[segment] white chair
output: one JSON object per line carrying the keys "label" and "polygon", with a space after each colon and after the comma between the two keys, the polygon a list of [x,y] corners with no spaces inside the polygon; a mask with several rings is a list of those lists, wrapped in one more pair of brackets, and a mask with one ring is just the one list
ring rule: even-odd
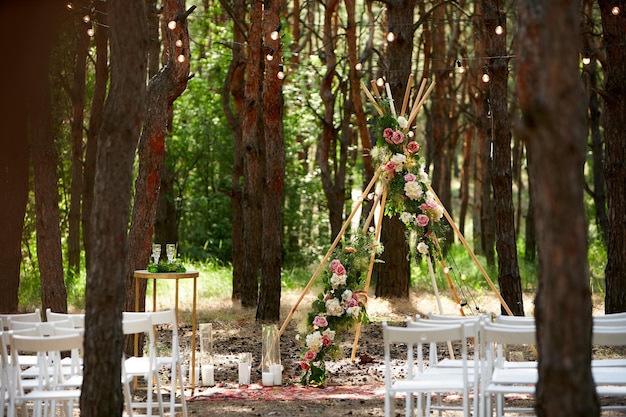
{"label": "white chair", "polygon": [[481,404],[479,408],[482,416],[492,415],[492,397],[496,397],[496,416],[501,417],[505,412],[532,413],[534,409],[528,408],[516,408],[510,407],[505,409],[504,404],[505,394],[519,394],[534,395],[538,377],[537,366],[535,361],[519,362],[510,362],[505,359],[503,345],[530,345],[536,343],[536,331],[534,325],[511,325],[482,321],[479,329],[482,356],[480,372],[481,376]]}
{"label": "white chair", "polygon": [[[156,348],[155,336],[151,319],[147,317],[132,319],[124,317],[122,321],[123,333],[126,335],[146,335],[148,347],[146,352],[148,356],[134,356],[122,358],[124,395],[127,403],[127,413],[132,416],[135,408],[145,408],[147,416],[152,416],[155,407],[154,402],[153,395],[155,391],[160,416],[164,414],[163,405],[162,394],[156,358],[155,354]],[[138,402],[132,401],[131,395],[130,384],[135,378],[144,378],[146,382],[146,402]]]}
{"label": "white chair", "polygon": [[[478,338],[479,319],[483,316],[444,316],[431,313],[428,319],[424,319],[417,316],[415,320],[407,320],[407,327],[412,328],[427,327],[441,327],[441,325],[460,324],[464,326],[466,339],[464,343],[469,346],[474,346],[473,355],[473,359],[467,359],[466,361],[456,358],[452,351],[453,347],[450,341],[447,342],[447,349],[442,349],[443,354],[441,359],[439,356],[439,351],[436,343],[431,343],[429,347],[429,353],[428,366],[430,371],[437,369],[438,372],[451,374],[463,372],[463,367],[467,368],[469,382],[473,396],[477,399],[479,396],[478,386],[479,378],[479,361],[480,357],[479,350],[476,345]],[[430,410],[463,410],[459,407],[447,406],[442,405],[441,393],[437,393],[437,405],[430,405]],[[474,416],[478,416],[478,401],[473,401],[472,406]],[[421,405],[418,396],[418,409]],[[418,351],[418,360],[422,352]],[[448,352],[448,357],[445,357],[445,352]]]}
{"label": "white chair", "polygon": [[46,321],[49,322],[55,323],[59,322],[63,323],[70,322],[73,328],[84,328],[85,324],[85,315],[81,313],[64,313],[52,312],[50,308],[46,308]]}
{"label": "white chair", "polygon": [[11,321],[30,322],[36,323],[42,321],[41,313],[39,309],[37,309],[33,312],[27,313],[1,314],[0,315],[0,324],[2,324],[2,330],[12,330]]}
{"label": "white chair", "polygon": [[183,413],[183,417],[187,417],[187,409],[182,368],[183,362],[183,358],[180,349],[176,312],[173,308],[168,310],[153,312],[124,312],[122,316],[126,319],[149,318],[156,330],[156,326],[165,327],[166,331],[171,331],[171,353],[167,356],[159,355],[159,351],[154,353],[159,371],[164,368],[170,370],[171,391],[170,398],[170,415],[173,416],[176,408],[176,397],[177,387],[180,387],[180,397],[181,401],[180,406]]}
{"label": "white chair", "polygon": [[7,344],[9,344],[8,333],[0,329],[0,338],[1,342],[0,351],[0,397],[2,400],[2,407],[0,410],[0,417],[5,417],[5,409],[7,409],[9,405],[9,392],[11,391],[9,385],[9,365]]}
{"label": "white chair", "polygon": [[82,349],[83,343],[83,335],[80,331],[64,335],[56,335],[36,336],[14,333],[9,335],[11,351],[12,364],[18,363],[18,354],[31,353],[37,356],[38,360],[37,367],[39,371],[36,380],[36,385],[29,384],[29,390],[22,383],[26,382],[19,366],[11,366],[11,386],[14,391],[10,394],[9,417],[15,416],[17,406],[33,406],[33,416],[41,416],[49,409],[55,412],[57,403],[66,404],[65,411],[66,415],[71,415],[73,407],[78,404],[80,396],[80,388],[65,389],[64,384],[70,376],[62,372],[61,357],[62,352]]}
{"label": "white chair", "polygon": [[[592,373],[597,393],[601,397],[617,397],[626,398],[626,368],[625,359],[592,359]],[[608,326],[601,326],[594,324],[592,340],[592,344],[596,346],[626,346],[626,326],[619,327],[614,325]],[[604,410],[626,410],[626,405],[606,405],[601,407]]]}
{"label": "white chair", "polygon": [[[384,321],[383,328],[385,370],[385,416],[390,417],[392,413],[392,405],[397,394],[406,393],[406,417],[414,414],[413,395],[426,396],[426,403],[425,415],[430,415],[430,393],[441,393],[458,392],[462,398],[463,416],[469,416],[469,396],[470,388],[465,329],[463,324],[442,324],[438,326],[403,327],[389,326]],[[432,343],[444,343],[450,341],[459,341],[461,348],[461,372],[442,372],[436,367],[430,369],[425,362],[421,353],[423,347],[428,346]],[[391,370],[391,348],[395,345],[406,345],[407,355],[404,365],[406,369],[406,378],[393,378]],[[414,366],[415,357],[414,353],[417,349],[417,366]],[[420,416],[422,412],[419,406],[418,411]]]}

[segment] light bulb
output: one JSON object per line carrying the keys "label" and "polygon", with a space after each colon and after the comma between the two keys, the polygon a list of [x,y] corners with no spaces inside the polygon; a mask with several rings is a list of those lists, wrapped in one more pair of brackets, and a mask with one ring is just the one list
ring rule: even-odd
{"label": "light bulb", "polygon": [[66,6],[68,10],[72,10],[73,8],[73,7],[72,3],[68,3]]}
{"label": "light bulb", "polygon": [[89,15],[85,15],[83,18],[83,21],[86,23],[90,22],[90,20],[91,20]]}
{"label": "light bulb", "polygon": [[585,66],[586,65],[590,64],[590,57],[586,55],[585,55],[582,60],[582,62]]}
{"label": "light bulb", "polygon": [[495,29],[495,33],[498,35],[502,35],[504,33],[504,29],[501,25],[497,25]]}
{"label": "light bulb", "polygon": [[283,80],[285,77],[285,75],[283,71],[279,71],[277,74],[277,78],[281,80]]}
{"label": "light bulb", "polygon": [[183,43],[182,40],[178,39],[180,40],[176,40],[175,45],[178,47],[182,47]]}
{"label": "light bulb", "polygon": [[177,59],[179,63],[181,63],[185,62],[185,56],[181,54],[181,55],[178,56]]}
{"label": "light bulb", "polygon": [[270,53],[269,52],[266,56],[266,60],[268,61],[272,61],[273,59],[273,55]]}
{"label": "light bulb", "polygon": [[383,87],[384,85],[384,80],[382,78],[378,78],[376,82],[377,86],[379,87]]}
{"label": "light bulb", "polygon": [[168,27],[171,31],[172,30],[176,29],[177,25],[176,21],[173,20],[168,22]]}
{"label": "light bulb", "polygon": [[620,10],[619,5],[618,7],[617,5],[612,8],[611,13],[616,16],[620,14]]}
{"label": "light bulb", "polygon": [[482,76],[482,80],[484,83],[488,83],[490,81],[490,77],[488,73],[484,73]]}
{"label": "light bulb", "polygon": [[362,64],[363,63],[359,62],[355,65],[355,69],[358,71],[361,71],[362,69]]}
{"label": "light bulb", "polygon": [[458,71],[461,75],[462,74],[465,72],[465,68],[464,66],[460,66],[458,69]]}
{"label": "light bulb", "polygon": [[270,36],[272,40],[276,40],[275,41],[279,39],[279,32],[277,31],[273,31]]}
{"label": "light bulb", "polygon": [[391,31],[387,34],[386,38],[388,42],[393,42],[395,40],[395,36],[393,32]]}
{"label": "light bulb", "polygon": [[94,35],[94,30],[93,28],[89,28],[87,31],[88,36],[93,37]]}

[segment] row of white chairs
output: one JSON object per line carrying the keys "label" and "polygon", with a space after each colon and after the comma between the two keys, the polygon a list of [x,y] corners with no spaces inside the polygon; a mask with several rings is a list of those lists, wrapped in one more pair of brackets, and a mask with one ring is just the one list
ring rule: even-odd
{"label": "row of white chairs", "polygon": [[[428,319],[420,317],[408,320],[405,326],[390,326],[383,322],[383,333],[385,352],[385,416],[392,416],[395,395],[402,393],[406,396],[405,402],[406,416],[421,415],[429,416],[434,410],[455,409],[462,411],[464,416],[492,416],[494,411],[500,417],[508,413],[534,413],[532,408],[505,407],[505,395],[517,394],[533,398],[538,377],[537,361],[511,361],[506,358],[504,346],[525,345],[536,345],[536,335],[534,319],[530,317],[488,316],[459,317],[430,313]],[[617,397],[626,398],[626,358],[613,359],[593,359],[592,371],[597,393],[603,397]],[[600,346],[626,346],[626,314],[594,316],[593,344]],[[404,376],[398,379],[392,371],[391,348],[395,345],[402,345],[407,351]],[[451,346],[451,342],[460,347],[460,356],[440,359],[437,347]],[[455,392],[461,396],[461,406],[447,405],[441,401],[441,395]],[[473,346],[473,357],[469,359],[468,346]],[[626,409],[621,406],[604,406],[605,409],[617,408]],[[429,348],[427,359],[422,351]],[[492,403],[495,399],[495,411]]]}
{"label": "row of white chairs", "polygon": [[[54,415],[58,407],[70,416],[72,408],[77,406],[82,384],[82,352],[84,328],[84,314],[74,314],[54,313],[48,310],[46,314],[47,322],[42,322],[39,311],[17,315],[0,315],[2,343],[2,364],[0,384],[0,392],[3,402],[0,417],[4,417],[5,409],[8,417],[14,417],[20,408],[26,416],[27,408],[32,408],[32,416]],[[145,411],[145,415],[152,416],[155,411],[161,416],[165,415],[161,381],[163,370],[167,369],[170,374],[171,387],[169,405],[169,415],[174,417],[176,408],[181,408],[183,417],[187,417],[187,411],[182,369],[182,356],[180,352],[175,309],[165,311],[140,313],[124,312],[122,321],[123,333],[127,335],[144,335],[146,348],[142,357],[122,357],[122,384],[124,392],[126,414],[130,416],[137,415],[138,410]],[[171,356],[158,356],[156,340],[156,326],[161,326],[171,332]],[[147,396],[145,402],[133,401],[131,385],[137,378],[145,378]],[[176,392],[180,392],[180,404],[176,400]],[[64,359],[62,352],[72,352]]]}

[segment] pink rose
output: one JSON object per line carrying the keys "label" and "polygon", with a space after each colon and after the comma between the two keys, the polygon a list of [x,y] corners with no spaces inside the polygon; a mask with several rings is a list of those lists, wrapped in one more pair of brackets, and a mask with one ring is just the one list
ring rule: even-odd
{"label": "pink rose", "polygon": [[343,250],[347,253],[353,253],[357,250],[353,247],[347,247]]}
{"label": "pink rose", "polygon": [[396,165],[395,162],[391,161],[390,161],[385,165],[385,169],[388,173],[392,173],[392,175],[395,171],[395,169]]}
{"label": "pink rose", "polygon": [[312,350],[308,350],[305,354],[305,360],[309,362],[313,360],[317,357],[317,353],[316,352]]}
{"label": "pink rose", "polygon": [[322,345],[325,347],[327,347],[331,345],[332,343],[332,341],[330,337],[326,334],[325,333],[322,337]]}
{"label": "pink rose", "polygon": [[330,262],[329,267],[330,271],[334,273],[336,272],[336,269],[338,265],[341,265],[341,263],[338,259],[334,259]]}
{"label": "pink rose", "polygon": [[420,209],[425,210],[437,209],[438,205],[433,199],[429,199],[426,203],[420,205]]}
{"label": "pink rose", "polygon": [[416,218],[416,223],[417,221],[418,226],[423,227],[427,226],[429,222],[429,217],[423,214],[418,214]]}
{"label": "pink rose", "polygon": [[341,264],[340,264],[336,267],[335,271],[335,275],[336,274],[339,276],[345,275],[346,274],[346,270],[344,266]]}
{"label": "pink rose", "polygon": [[358,302],[356,299],[352,298],[351,298],[347,300],[346,300],[344,304],[344,305],[346,309],[351,307],[355,307],[358,306]]}
{"label": "pink rose", "polygon": [[310,370],[310,366],[308,362],[304,361],[300,361],[300,367],[305,371],[306,371]]}
{"label": "pink rose", "polygon": [[383,137],[386,139],[391,139],[394,132],[393,129],[389,128],[385,128],[383,132]]}
{"label": "pink rose", "polygon": [[395,131],[392,136],[391,139],[394,144],[398,145],[403,143],[404,139],[404,135],[403,133],[399,131]]}
{"label": "pink rose", "polygon": [[412,141],[407,144],[407,148],[410,153],[416,153],[419,149],[419,145],[416,141]]}
{"label": "pink rose", "polygon": [[325,316],[316,316],[312,323],[315,326],[320,327],[324,327],[328,326],[328,322]]}
{"label": "pink rose", "polygon": [[416,180],[416,175],[411,173],[407,173],[406,175],[405,173],[404,180],[407,182],[412,182]]}

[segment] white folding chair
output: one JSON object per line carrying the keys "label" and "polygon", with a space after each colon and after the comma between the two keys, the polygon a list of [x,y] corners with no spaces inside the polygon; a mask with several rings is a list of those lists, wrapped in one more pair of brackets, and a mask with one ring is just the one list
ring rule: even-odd
{"label": "white folding chair", "polygon": [[[153,395],[156,391],[157,404],[159,411],[159,415],[163,415],[163,405],[162,394],[156,358],[155,354],[156,350],[155,336],[152,322],[149,317],[131,319],[124,317],[122,321],[123,333],[126,335],[138,335],[142,334],[146,336],[148,345],[147,352],[144,352],[149,356],[132,356],[123,358],[123,379],[124,393],[127,403],[127,413],[132,416],[135,408],[145,408],[147,416],[152,416],[154,407]],[[130,384],[135,378],[144,378],[146,382],[146,402],[140,402],[132,401],[131,395]]]}
{"label": "white folding chair", "polygon": [[[438,326],[403,327],[389,326],[384,321],[383,328],[385,370],[385,416],[390,417],[392,413],[392,406],[397,394],[402,393],[406,394],[405,416],[414,416],[413,395],[426,396],[425,415],[430,415],[430,393],[443,393],[458,392],[462,398],[462,408],[464,416],[469,416],[469,396],[470,388],[465,329],[464,324],[442,324]],[[425,362],[421,353],[424,346],[428,346],[432,343],[444,343],[450,341],[459,341],[461,348],[461,372],[443,372],[435,366],[431,370]],[[406,368],[406,378],[393,377],[391,369],[391,347],[395,345],[402,345],[406,347],[407,355],[404,364]],[[417,355],[417,367],[415,363],[415,351]],[[418,407],[419,416],[422,412],[421,407]]]}
{"label": "white folding chair", "polygon": [[[619,359],[592,359],[592,373],[598,396],[603,397],[617,397],[626,398],[626,366],[624,357]],[[612,347],[621,346],[626,346],[626,326],[619,327],[614,325],[606,326],[596,325],[594,321],[592,344],[596,346],[608,346]],[[602,410],[626,410],[626,405],[603,405]]]}
{"label": "white folding chair", "polygon": [[9,344],[8,333],[0,329],[0,338],[1,342],[0,351],[0,397],[2,400],[2,407],[0,410],[0,417],[5,417],[5,411],[9,406],[9,392],[11,392],[11,388],[9,386],[9,362],[7,345]]}
{"label": "white folding chair", "polygon": [[159,371],[164,368],[170,370],[171,391],[170,398],[170,415],[174,416],[176,405],[176,395],[177,387],[180,387],[181,408],[183,413],[183,417],[187,417],[187,411],[185,391],[182,368],[183,362],[183,358],[180,352],[180,348],[176,310],[172,308],[168,310],[153,312],[124,312],[123,315],[125,319],[149,318],[154,326],[158,326],[168,332],[171,328],[171,353],[167,356],[163,356],[161,351],[154,353]]}
{"label": "white folding chair", "polygon": [[39,371],[36,380],[36,385],[29,384],[30,390],[23,385],[24,377],[19,366],[11,366],[11,384],[13,391],[10,396],[9,417],[15,416],[17,406],[27,407],[32,406],[33,410],[33,416],[43,416],[49,409],[55,412],[57,403],[67,405],[63,409],[68,417],[72,412],[72,408],[77,405],[80,397],[80,388],[65,389],[64,384],[69,376],[62,371],[61,358],[63,352],[82,349],[83,343],[83,333],[75,332],[64,335],[56,335],[36,336],[14,333],[9,335],[11,351],[12,363],[17,364],[19,360],[18,355],[24,353],[31,353],[37,356],[38,360],[37,367]]}
{"label": "white folding chair", "polygon": [[27,322],[31,322],[36,323],[42,321],[41,313],[39,309],[37,309],[33,312],[27,313],[1,314],[0,315],[0,322],[2,325],[2,330],[12,330],[11,321]]}
{"label": "white folding chair", "polygon": [[84,328],[85,319],[85,315],[81,313],[66,313],[52,312],[50,308],[46,308],[46,321],[57,324],[60,323],[71,323],[71,326],[75,328]]}
{"label": "white folding chair", "polygon": [[481,376],[481,404],[480,408],[481,416],[492,415],[492,397],[496,397],[496,416],[501,417],[505,412],[530,413],[535,411],[530,408],[519,408],[509,407],[505,409],[504,404],[505,395],[512,394],[534,395],[538,376],[537,366],[535,361],[519,362],[511,362],[506,360],[503,345],[530,345],[536,343],[536,331],[534,325],[511,325],[496,323],[491,323],[485,320],[481,322],[479,331],[482,355],[480,372]]}

